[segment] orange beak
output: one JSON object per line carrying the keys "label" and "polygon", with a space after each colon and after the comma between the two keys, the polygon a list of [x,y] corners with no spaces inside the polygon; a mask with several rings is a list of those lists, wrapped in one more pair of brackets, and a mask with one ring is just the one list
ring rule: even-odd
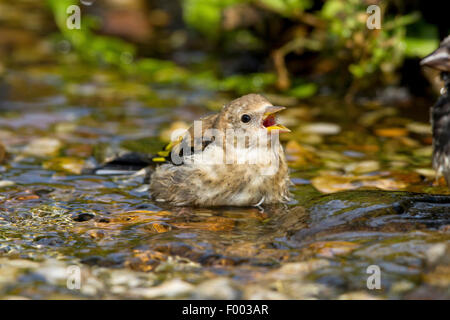
{"label": "orange beak", "polygon": [[277,106],[271,106],[267,107],[263,116],[263,120],[262,125],[269,131],[275,130],[279,130],[281,132],[290,132],[290,130],[284,126],[276,123],[276,118],[275,113],[276,113],[285,109],[287,109],[285,107]]}

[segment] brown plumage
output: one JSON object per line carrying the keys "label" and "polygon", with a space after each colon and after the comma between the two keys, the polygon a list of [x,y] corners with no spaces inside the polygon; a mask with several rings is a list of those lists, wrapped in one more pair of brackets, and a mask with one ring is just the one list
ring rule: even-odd
{"label": "brown plumage", "polygon": [[290,196],[288,188],[290,183],[286,161],[283,149],[278,140],[278,132],[288,131],[285,127],[276,123],[274,113],[285,108],[273,106],[265,97],[258,94],[250,94],[232,101],[223,107],[220,113],[200,119],[203,139],[199,137],[194,138],[195,124],[189,129],[181,142],[173,148],[172,156],[179,157],[177,164],[169,163],[158,166],[151,177],[150,190],[152,197],[157,201],[169,203],[178,206],[245,206],[280,203],[288,201]]}

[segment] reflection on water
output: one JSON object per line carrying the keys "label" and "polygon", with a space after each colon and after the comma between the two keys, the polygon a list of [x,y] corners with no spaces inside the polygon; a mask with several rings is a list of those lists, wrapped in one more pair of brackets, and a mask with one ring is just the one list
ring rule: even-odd
{"label": "reflection on water", "polygon": [[[174,88],[153,88],[128,82],[124,91],[121,83],[107,85],[108,74],[80,81],[76,75],[64,78],[44,69],[28,73],[10,72],[2,87],[0,138],[8,153],[0,167],[0,293],[2,297],[19,296],[38,298],[70,297],[120,297],[143,298],[187,297],[202,298],[276,298],[448,297],[450,271],[448,265],[450,202],[445,197],[438,201],[407,191],[441,193],[448,193],[444,186],[433,185],[433,178],[418,170],[429,167],[427,138],[413,130],[396,138],[374,137],[371,129],[363,130],[359,124],[349,123],[345,111],[328,120],[340,125],[332,134],[321,126],[305,129],[301,114],[291,110],[293,134],[286,139],[294,186],[295,201],[288,205],[260,208],[180,208],[162,207],[151,202],[144,184],[144,176],[101,177],[81,174],[82,168],[91,166],[111,155],[111,149],[132,149],[151,152],[159,148],[166,128],[174,121],[192,121],[208,111],[204,106],[222,98],[208,92],[195,94]],[[84,284],[79,292],[66,289],[65,268],[73,263],[83,269]],[[376,292],[366,289],[367,267],[374,264],[382,269],[382,289]],[[367,186],[383,188],[389,180],[388,189],[404,191],[356,190],[325,195],[315,189],[336,188],[349,184],[352,189]],[[339,172],[347,172],[338,182],[330,178],[324,182],[316,177],[336,177]],[[322,121],[322,116],[310,113],[307,122]],[[114,91],[116,99],[107,98]],[[350,174],[353,181],[344,181]]]}

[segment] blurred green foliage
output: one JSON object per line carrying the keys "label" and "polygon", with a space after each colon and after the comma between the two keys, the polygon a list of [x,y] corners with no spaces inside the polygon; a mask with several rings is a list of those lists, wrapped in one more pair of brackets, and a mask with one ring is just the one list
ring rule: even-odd
{"label": "blurred green foliage", "polygon": [[123,61],[124,53],[133,56],[135,52],[135,47],[122,40],[116,38],[103,36],[94,34],[91,30],[96,27],[96,21],[91,17],[82,17],[80,29],[69,29],[66,23],[68,16],[67,9],[72,5],[77,5],[80,3],[75,0],[47,0],[55,17],[55,21],[63,36],[67,39],[80,55],[90,61],[94,61],[117,65],[123,65]]}
{"label": "blurred green foliage", "polygon": [[78,54],[84,59],[96,65],[108,65],[119,68],[122,72],[132,75],[137,75],[147,80],[159,83],[177,83],[189,85],[197,85],[207,89],[233,91],[241,94],[263,90],[274,83],[276,77],[271,73],[260,73],[230,76],[222,79],[210,72],[192,72],[175,64],[171,61],[151,58],[136,58],[136,46],[115,37],[96,35],[97,23],[92,16],[82,17],[80,29],[70,29],[65,25],[69,15],[66,11],[68,7],[79,2],[74,0],[47,0],[63,38],[69,41]]}
{"label": "blurred green foliage", "polygon": [[183,17],[187,24],[199,30],[206,35],[210,37],[215,37],[220,31],[221,14],[223,9],[234,4],[241,2],[243,0],[183,0]]}
{"label": "blurred green foliage", "polygon": [[299,14],[300,14],[305,10],[311,8],[313,4],[313,0],[260,0],[260,3],[282,15],[288,17],[294,17]]}
{"label": "blurred green foliage", "polygon": [[[386,11],[386,7],[394,1],[384,1],[379,3],[381,10],[381,29],[371,30],[367,28],[366,23],[368,16],[366,10],[369,4],[359,0],[326,0],[319,10],[309,12],[305,12],[313,7],[314,0],[219,0],[211,1],[199,0],[183,0],[185,20],[190,26],[210,36],[218,37],[222,34],[230,31],[219,28],[221,16],[219,12],[236,6],[247,5],[272,11],[283,19],[288,20],[290,25],[294,25],[293,29],[310,28],[310,32],[300,32],[287,39],[283,46],[289,48],[283,52],[283,58],[288,54],[298,51],[304,52],[311,49],[306,42],[298,38],[306,38],[317,41],[319,45],[314,47],[314,51],[319,51],[323,59],[334,59],[336,67],[333,71],[339,75],[339,81],[355,91],[374,84],[383,85],[395,83],[397,79],[395,72],[407,57],[422,57],[438,46],[438,34],[435,26],[422,22],[419,12],[415,12],[403,15],[393,15]],[[302,97],[314,94],[316,90],[310,84],[289,91]],[[407,29],[411,26],[413,31],[419,29],[422,34],[409,34]],[[312,15],[315,20],[313,24],[309,23]],[[290,89],[283,85],[284,89]]]}
{"label": "blurred green foliage", "polygon": [[[83,17],[81,30],[71,30],[66,27],[67,7],[78,2],[74,0],[47,0],[63,37],[68,40],[82,58],[98,65],[112,65],[127,73],[141,76],[152,81],[164,83],[168,82],[202,86],[208,89],[234,91],[240,94],[277,88],[299,98],[311,97],[318,91],[319,83],[309,81],[317,73],[330,84],[352,95],[366,88],[398,83],[397,71],[407,57],[422,57],[438,46],[438,34],[435,27],[422,21],[418,11],[401,15],[389,13],[389,7],[394,0],[380,2],[382,22],[380,30],[369,30],[366,25],[368,15],[366,11],[368,4],[359,0],[329,0],[325,1],[303,0],[181,0],[184,23],[200,34],[199,39],[222,54],[226,54],[229,46],[242,52],[259,51],[265,52],[268,66],[262,71],[222,77],[220,72],[210,70],[208,66],[193,71],[181,67],[170,61],[136,56],[137,49],[134,45],[117,38],[97,34],[98,22],[93,16]],[[306,75],[290,67],[295,61],[301,61],[305,53],[313,53],[315,59]],[[224,12],[231,13],[234,26],[224,27]],[[254,13],[258,19],[247,18],[249,12]],[[321,65],[329,65],[324,71],[317,71]],[[270,35],[272,26],[276,35]],[[242,9],[251,10],[242,14]],[[265,28],[261,28],[261,24],[266,24]]]}

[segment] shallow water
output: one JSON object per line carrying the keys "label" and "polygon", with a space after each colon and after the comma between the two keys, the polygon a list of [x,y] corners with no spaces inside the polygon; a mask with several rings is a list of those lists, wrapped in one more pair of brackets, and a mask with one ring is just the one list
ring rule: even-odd
{"label": "shallow water", "polygon": [[[450,194],[442,181],[436,182],[430,168],[430,136],[427,118],[408,114],[410,110],[386,112],[387,107],[373,103],[354,108],[334,99],[318,99],[307,103],[294,101],[282,119],[294,132],[283,137],[291,169],[293,200],[289,205],[260,208],[178,208],[162,207],[152,202],[145,187],[143,175],[108,177],[81,174],[82,168],[92,166],[111,156],[114,150],[131,150],[151,153],[159,149],[168,135],[167,129],[173,121],[187,123],[218,107],[231,97],[203,90],[177,86],[144,84],[107,71],[94,73],[83,66],[74,65],[66,69],[28,67],[21,70],[9,70],[0,86],[0,140],[8,152],[0,168],[0,297],[5,298],[236,298],[291,299],[314,298],[449,298],[450,270],[449,266],[450,202],[445,199],[437,203],[411,192]],[[367,267],[377,265],[381,271],[381,289],[369,290]],[[66,284],[73,264],[81,269],[81,288],[71,290]]]}

